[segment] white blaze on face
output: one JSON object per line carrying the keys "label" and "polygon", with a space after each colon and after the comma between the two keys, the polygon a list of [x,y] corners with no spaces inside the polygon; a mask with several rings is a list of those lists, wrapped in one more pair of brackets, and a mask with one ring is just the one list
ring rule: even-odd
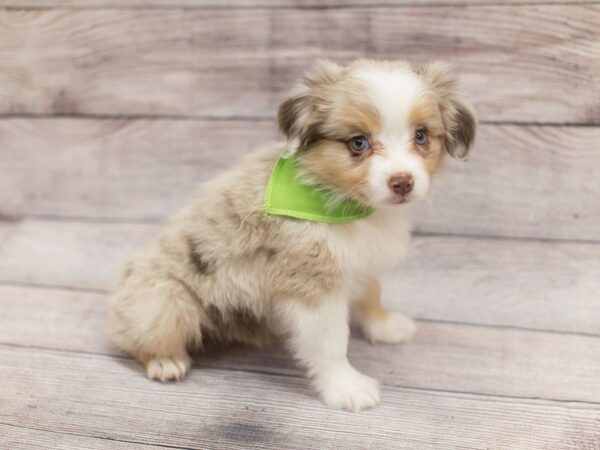
{"label": "white blaze on face", "polygon": [[424,94],[426,87],[421,79],[414,73],[408,69],[404,70],[400,69],[390,70],[374,67],[360,70],[357,75],[366,87],[369,95],[379,114],[381,122],[381,131],[372,138],[384,147],[384,154],[374,154],[371,158],[371,162],[369,174],[369,185],[372,204],[379,205],[392,203],[395,195],[389,187],[389,181],[392,176],[401,173],[410,173],[414,180],[414,189],[407,197],[411,200],[421,198],[426,194],[429,188],[430,178],[424,166],[422,158],[410,150],[414,132],[414,124],[409,123],[411,112],[420,97]]}

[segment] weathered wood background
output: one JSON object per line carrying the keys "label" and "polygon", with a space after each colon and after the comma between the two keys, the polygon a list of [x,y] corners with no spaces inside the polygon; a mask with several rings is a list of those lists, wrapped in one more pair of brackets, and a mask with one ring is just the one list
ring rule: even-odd
{"label": "weathered wood background", "polygon": [[[600,449],[600,2],[535,0],[386,0],[371,2],[343,0],[0,0],[0,379],[0,448],[337,448],[562,448]],[[214,175],[256,146],[278,138],[273,118],[286,91],[316,56],[342,61],[364,56],[408,59],[416,65],[441,58],[457,67],[463,92],[474,102],[482,124],[469,162],[452,162],[434,186],[431,200],[418,207],[411,259],[384,279],[385,302],[418,318],[421,330],[414,343],[400,347],[373,347],[353,338],[350,355],[357,366],[384,383],[383,404],[373,411],[354,415],[327,410],[314,398],[300,372],[280,350],[262,353],[240,349],[200,357],[191,376],[178,386],[150,383],[132,360],[111,348],[103,337],[106,297],[117,263],[156,232],[159,220],[185,202],[198,182]]]}

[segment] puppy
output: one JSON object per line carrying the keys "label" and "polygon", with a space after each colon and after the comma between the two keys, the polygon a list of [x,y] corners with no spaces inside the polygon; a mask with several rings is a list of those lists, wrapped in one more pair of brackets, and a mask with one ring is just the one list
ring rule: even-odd
{"label": "puppy", "polygon": [[310,379],[321,399],[330,407],[356,411],[376,405],[380,400],[378,382],[354,369],[346,357],[351,318],[370,342],[399,343],[410,340],[417,329],[413,321],[400,313],[385,311],[380,302],[379,274],[404,258],[409,240],[408,205],[425,196],[435,173],[440,169],[445,153],[462,159],[474,141],[476,122],[473,109],[456,95],[456,79],[442,63],[432,63],[414,71],[404,62],[358,60],[344,67],[322,60],[279,108],[278,124],[286,139],[286,144],[254,152],[228,172],[203,185],[194,201],[169,221],[158,238],[129,262],[110,301],[109,334],[116,347],[131,354],[144,365],[148,377],[162,381],[182,379],[192,366],[189,354],[209,342],[266,345],[274,341],[283,341]]}

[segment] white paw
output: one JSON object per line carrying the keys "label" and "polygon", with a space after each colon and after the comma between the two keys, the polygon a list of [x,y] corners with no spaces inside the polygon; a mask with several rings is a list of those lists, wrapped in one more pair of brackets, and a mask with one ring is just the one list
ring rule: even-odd
{"label": "white paw", "polygon": [[324,403],[333,408],[354,411],[358,411],[376,406],[380,401],[379,387],[377,381],[359,372],[347,363],[343,368],[334,370],[326,374],[324,379],[315,379],[316,388],[319,393]]}
{"label": "white paw", "polygon": [[381,320],[374,319],[370,320],[366,320],[361,324],[364,335],[371,343],[381,342],[382,343],[399,343],[411,341],[417,330],[415,322],[410,317],[398,312],[392,312],[385,319]]}
{"label": "white paw", "polygon": [[151,379],[159,380],[163,382],[168,381],[177,381],[183,378],[189,370],[191,366],[191,362],[189,357],[173,357],[171,358],[159,358],[149,361],[146,366],[147,376]]}

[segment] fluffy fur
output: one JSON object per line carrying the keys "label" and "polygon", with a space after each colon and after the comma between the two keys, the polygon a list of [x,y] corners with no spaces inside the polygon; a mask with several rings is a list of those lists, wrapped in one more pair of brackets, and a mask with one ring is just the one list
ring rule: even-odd
{"label": "fluffy fur", "polygon": [[[264,345],[276,340],[284,341],[298,362],[305,368],[316,390],[326,405],[356,411],[379,403],[378,382],[356,371],[346,359],[349,325],[351,317],[371,342],[401,343],[410,339],[417,330],[412,320],[402,314],[387,312],[381,305],[378,275],[404,258],[410,236],[406,204],[424,197],[432,177],[441,166],[444,153],[464,158],[474,139],[475,121],[473,110],[456,96],[454,79],[447,68],[437,62],[414,71],[406,63],[361,60],[344,67],[328,62],[320,62],[280,107],[278,121],[287,143],[257,151],[218,178],[202,186],[195,200],[169,221],[158,238],[128,263],[110,302],[109,334],[116,346],[137,358],[145,366],[148,377],[163,381],[181,379],[190,368],[190,354],[210,342]],[[283,155],[298,153],[303,181],[326,186],[334,200],[350,197],[376,208],[368,218],[348,224],[333,225],[266,215],[262,208],[266,186],[273,164],[283,151]],[[363,151],[354,151],[351,143],[356,136],[364,136],[369,146]],[[400,187],[392,180],[403,180]]]}

